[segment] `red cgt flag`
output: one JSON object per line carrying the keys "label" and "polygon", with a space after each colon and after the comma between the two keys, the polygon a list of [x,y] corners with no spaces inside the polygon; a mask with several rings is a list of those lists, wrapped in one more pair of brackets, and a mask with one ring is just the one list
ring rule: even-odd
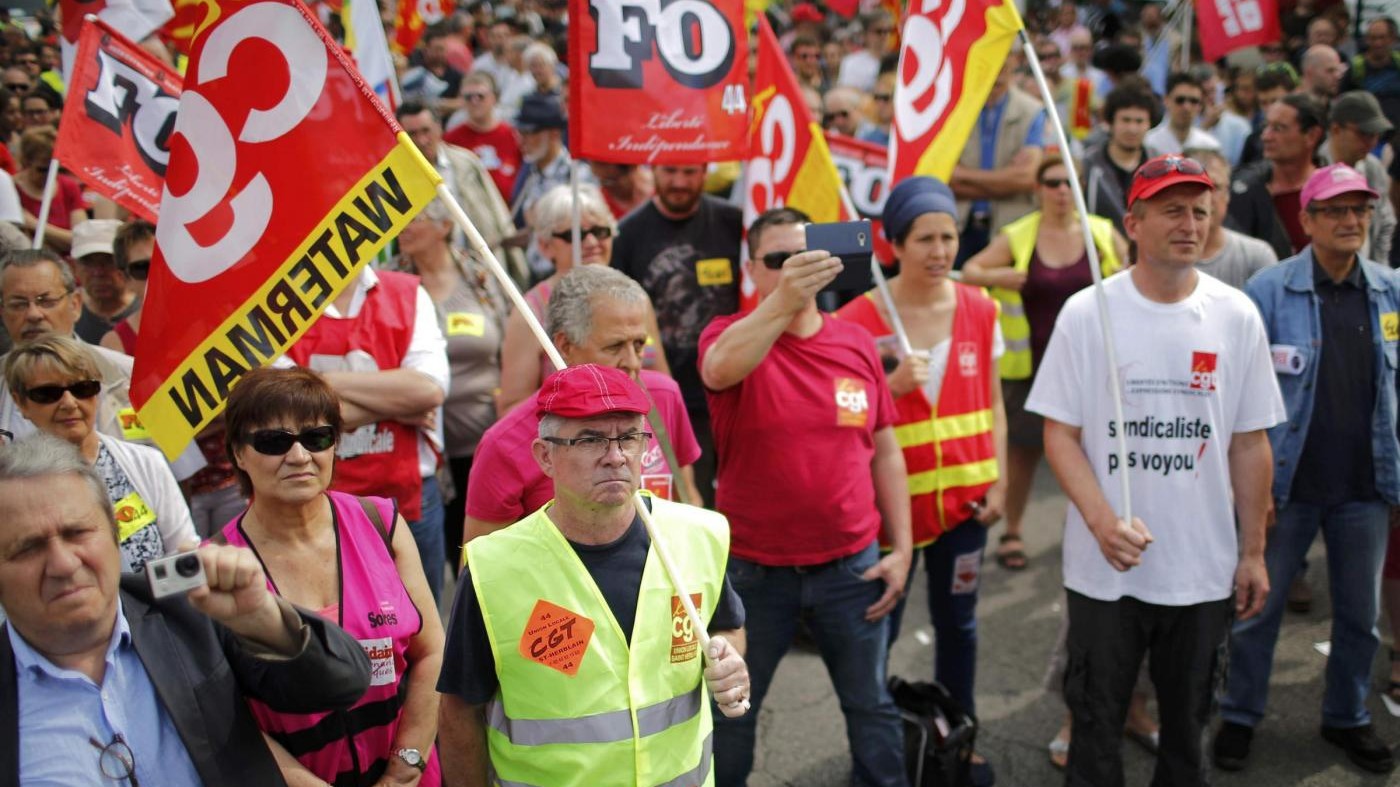
{"label": "red cgt flag", "polygon": [[167,455],[177,454],[221,410],[231,386],[243,372],[274,360],[293,344],[370,259],[434,196],[439,177],[321,27],[298,0],[224,0],[212,12],[214,20],[196,35],[173,133],[131,391],[140,418]]}
{"label": "red cgt flag", "polygon": [[167,141],[173,128],[182,81],[178,74],[100,20],[85,25],[80,36],[69,88],[70,101],[59,126],[54,156],[89,187],[145,219],[155,223],[169,155]]}
{"label": "red cgt flag", "polygon": [[413,51],[427,26],[438,22],[452,14],[455,8],[453,0],[399,0],[392,47],[397,54],[406,55]]}
{"label": "red cgt flag", "polygon": [[1202,0],[1195,3],[1202,54],[1207,61],[1215,61],[1239,49],[1279,41],[1281,37],[1281,24],[1276,0]]}
{"label": "red cgt flag", "polygon": [[569,0],[570,150],[576,158],[635,164],[689,164],[743,159],[745,152],[747,111],[747,35],[743,26],[744,0],[690,0],[663,5],[639,0]]}
{"label": "red cgt flag", "polygon": [[851,199],[851,203],[860,217],[871,220],[874,233],[873,246],[876,258],[887,267],[894,263],[893,248],[882,232],[882,216],[889,187],[888,154],[886,147],[828,131],[825,136],[833,161]]}
{"label": "red cgt flag", "polygon": [[[749,152],[744,181],[744,222],[746,226],[765,210],[778,207],[792,207],[803,211],[815,222],[831,222],[849,218],[841,199],[841,181],[819,125],[811,118],[794,74],[766,18],[758,16],[758,47],[749,138]],[[745,268],[741,281],[741,309],[750,309],[757,305],[759,297]]]}
{"label": "red cgt flag", "polygon": [[890,140],[891,183],[912,175],[929,175],[948,181],[1022,23],[1011,0],[912,0],[902,30],[898,77],[894,97],[895,111]]}

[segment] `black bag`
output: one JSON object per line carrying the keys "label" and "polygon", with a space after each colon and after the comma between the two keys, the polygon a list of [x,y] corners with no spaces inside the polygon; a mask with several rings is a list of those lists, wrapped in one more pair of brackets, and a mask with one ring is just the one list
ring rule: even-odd
{"label": "black bag", "polygon": [[927,682],[908,682],[896,676],[890,676],[887,685],[904,721],[906,763],[910,784],[914,787],[966,787],[971,784],[971,756],[974,750],[977,720],[962,708],[940,684]]}

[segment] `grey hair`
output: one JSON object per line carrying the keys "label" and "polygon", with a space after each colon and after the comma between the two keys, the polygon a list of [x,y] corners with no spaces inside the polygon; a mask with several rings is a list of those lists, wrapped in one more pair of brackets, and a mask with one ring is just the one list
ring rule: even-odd
{"label": "grey hair", "polygon": [[94,467],[83,458],[77,447],[59,438],[43,433],[37,433],[22,440],[0,448],[0,483],[66,475],[76,476],[85,481],[99,507],[112,527],[114,535],[116,531],[115,513],[108,494],[106,483]]}
{"label": "grey hair", "polygon": [[53,252],[47,249],[15,249],[0,255],[0,277],[3,277],[4,272],[12,268],[31,268],[46,263],[50,263],[57,269],[65,289],[70,292],[76,291],[77,283],[69,266]]}
{"label": "grey hair", "polygon": [[[572,195],[569,185],[558,185],[545,192],[530,209],[530,223],[536,243],[542,243],[561,227],[571,226],[572,212]],[[601,218],[607,226],[616,231],[616,222],[600,191],[592,185],[581,185],[579,192],[580,213],[582,217]]]}
{"label": "grey hair", "polygon": [[558,57],[554,50],[549,46],[541,42],[534,42],[523,51],[522,58],[524,63],[528,64],[532,61],[538,58],[542,58],[546,60],[547,64],[552,67],[558,65]]}
{"label": "grey hair", "polygon": [[422,213],[427,219],[437,222],[452,221],[452,215],[447,205],[439,198],[435,198],[423,208]]}
{"label": "grey hair", "polygon": [[648,296],[637,282],[616,269],[603,265],[583,265],[575,268],[555,282],[547,309],[547,321],[551,336],[562,332],[571,344],[583,344],[591,332],[594,305],[599,298],[608,298],[624,304],[649,303]]}
{"label": "grey hair", "polygon": [[538,428],[538,435],[541,439],[551,437],[557,436],[565,421],[564,417],[551,413],[545,413],[540,416]]}

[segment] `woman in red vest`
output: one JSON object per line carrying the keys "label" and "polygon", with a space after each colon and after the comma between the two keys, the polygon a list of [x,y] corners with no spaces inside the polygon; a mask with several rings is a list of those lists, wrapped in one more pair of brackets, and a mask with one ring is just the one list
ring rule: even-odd
{"label": "woman in red vest", "polygon": [[[1006,424],[996,363],[1003,350],[995,303],[980,291],[948,279],[959,247],[955,200],[947,185],[930,177],[912,177],[898,184],[889,194],[883,216],[884,230],[892,243],[902,273],[888,282],[893,308],[873,291],[847,304],[839,314],[870,329],[887,360],[888,380],[898,414],[895,432],[903,450],[909,478],[916,563],[921,552],[928,566],[930,615],[936,632],[935,677],[967,711],[972,712],[977,638],[975,609],[988,528],[1001,517],[1003,508]],[[974,754],[974,784],[991,784],[991,766]],[[900,609],[892,617],[892,638],[897,635]]]}

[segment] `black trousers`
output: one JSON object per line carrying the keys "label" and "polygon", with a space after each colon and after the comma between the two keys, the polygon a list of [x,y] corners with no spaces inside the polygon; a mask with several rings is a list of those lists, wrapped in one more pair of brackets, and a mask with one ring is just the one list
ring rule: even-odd
{"label": "black trousers", "polygon": [[1233,610],[1231,599],[1186,606],[1161,606],[1126,597],[1116,601],[1101,601],[1068,591],[1069,634],[1064,696],[1072,717],[1072,735],[1066,782],[1071,787],[1118,787],[1124,784],[1121,748],[1128,706],[1143,657],[1149,657],[1149,673],[1157,694],[1161,726],[1159,751],[1151,787],[1195,787],[1209,784],[1206,742],[1215,689],[1224,667],[1224,651]]}

